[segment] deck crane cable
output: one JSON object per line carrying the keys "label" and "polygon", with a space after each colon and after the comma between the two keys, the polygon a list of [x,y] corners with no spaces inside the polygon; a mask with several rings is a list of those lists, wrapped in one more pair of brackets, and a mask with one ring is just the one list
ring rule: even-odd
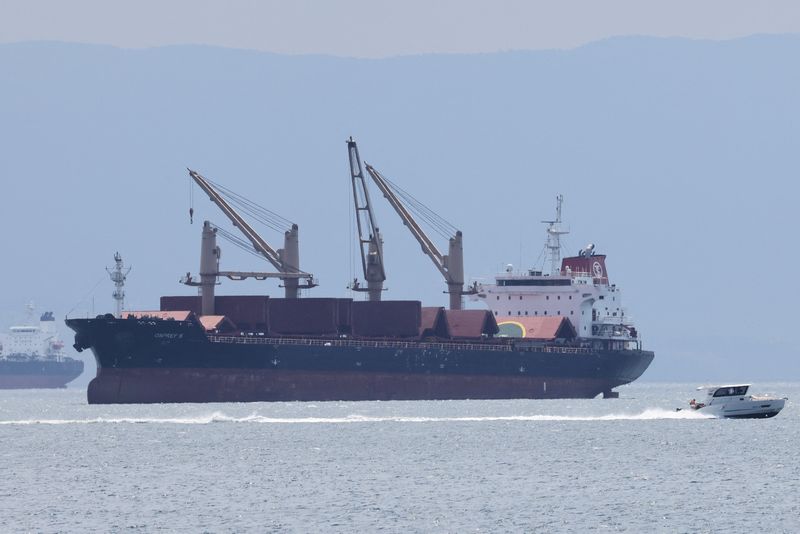
{"label": "deck crane cable", "polygon": [[237,193],[231,189],[210,179],[206,178],[207,181],[220,191],[224,193],[226,197],[236,199],[244,205],[250,206],[254,209],[264,214],[264,216],[273,218],[280,223],[287,225],[291,225],[293,222],[272,211],[250,200],[246,197]]}
{"label": "deck crane cable", "polygon": [[403,199],[409,209],[426,222],[441,235],[446,238],[455,234],[457,228],[451,224],[409,193],[393,182],[392,182],[384,176],[384,180],[388,183],[395,194]]}
{"label": "deck crane cable", "polygon": [[[211,222],[211,227],[217,231],[218,235],[235,246],[262,260],[266,260],[262,254],[255,250],[250,242],[212,223]],[[285,271],[290,273],[295,272],[301,272],[300,270],[289,266],[287,266]]]}
{"label": "deck crane cable", "polygon": [[207,180],[214,186],[223,197],[233,205],[259,222],[279,232],[284,231],[286,227],[291,227],[292,222],[246,198],[223,186],[214,182]]}
{"label": "deck crane cable", "polygon": [[382,175],[384,180],[391,188],[396,195],[404,200],[405,205],[419,218],[427,223],[429,227],[446,239],[451,237],[456,234],[457,228],[412,195],[403,189],[398,185]]}
{"label": "deck crane cable", "polygon": [[206,181],[213,185],[224,198],[243,212],[264,225],[278,232],[282,233],[293,225],[292,221],[285,218],[276,213],[271,211],[228,188],[211,180],[206,178]]}
{"label": "deck crane cable", "polygon": [[229,203],[238,207],[259,222],[279,232],[283,231],[280,223],[290,226],[291,222],[251,201],[220,184],[204,177],[207,182],[214,186],[220,196],[224,198]]}
{"label": "deck crane cable", "polygon": [[[354,241],[359,239],[358,233],[355,227],[354,207],[351,195],[351,188],[349,184],[345,187],[346,195],[346,201],[348,208],[348,232],[347,236],[348,248],[349,267],[348,280],[352,280],[355,279],[355,268],[356,260],[354,247],[353,245]],[[353,289],[352,285],[348,285],[351,297],[355,292]]]}
{"label": "deck crane cable", "polygon": [[212,223],[211,228],[217,231],[218,235],[237,247],[263,260],[267,260],[263,256],[254,249],[251,243],[224,229]]}
{"label": "deck crane cable", "polygon": [[194,205],[193,198],[194,184],[192,179],[190,175],[189,180],[189,200],[190,206],[189,210],[190,224],[193,224]]}

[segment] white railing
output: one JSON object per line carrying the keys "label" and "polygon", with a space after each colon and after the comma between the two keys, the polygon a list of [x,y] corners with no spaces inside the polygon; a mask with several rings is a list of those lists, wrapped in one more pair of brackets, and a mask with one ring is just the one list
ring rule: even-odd
{"label": "white railing", "polygon": [[510,352],[514,350],[531,351],[539,351],[551,353],[578,354],[589,354],[591,349],[579,347],[533,346],[515,346],[511,344],[483,343],[425,342],[373,340],[329,339],[285,338],[239,336],[206,335],[210,342],[217,343],[224,343],[270,345],[318,346],[366,348],[426,349],[448,350],[487,351]]}

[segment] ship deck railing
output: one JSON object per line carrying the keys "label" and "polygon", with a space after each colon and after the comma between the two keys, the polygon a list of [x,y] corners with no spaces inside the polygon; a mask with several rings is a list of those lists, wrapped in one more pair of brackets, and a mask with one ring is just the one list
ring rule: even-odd
{"label": "ship deck railing", "polygon": [[244,336],[207,335],[208,340],[214,343],[256,344],[269,345],[296,345],[307,346],[375,348],[417,349],[487,351],[509,352],[515,350],[534,351],[569,354],[591,354],[591,349],[580,347],[550,346],[515,346],[511,344],[481,343],[425,342],[373,340],[288,338],[256,337]]}

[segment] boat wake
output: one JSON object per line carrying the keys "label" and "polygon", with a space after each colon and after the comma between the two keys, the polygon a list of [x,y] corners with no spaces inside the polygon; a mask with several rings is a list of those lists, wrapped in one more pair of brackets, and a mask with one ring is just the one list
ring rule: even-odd
{"label": "boat wake", "polygon": [[483,416],[439,417],[411,416],[368,416],[355,414],[343,417],[304,417],[296,418],[263,416],[255,413],[244,417],[233,417],[220,412],[191,417],[157,418],[136,417],[128,418],[111,418],[103,417],[84,419],[37,419],[0,421],[0,425],[70,425],[93,424],[162,424],[185,425],[203,425],[215,423],[303,424],[413,423],[490,422],[604,421],[647,420],[673,420],[690,419],[697,420],[711,418],[706,415],[690,411],[673,411],[657,408],[646,410],[637,414],[614,414],[585,416],[539,415]]}

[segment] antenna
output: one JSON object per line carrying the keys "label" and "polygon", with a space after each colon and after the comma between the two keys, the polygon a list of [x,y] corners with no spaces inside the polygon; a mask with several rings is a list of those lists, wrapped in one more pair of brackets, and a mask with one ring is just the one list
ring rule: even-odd
{"label": "antenna", "polygon": [[556,219],[542,222],[548,224],[547,231],[547,237],[546,250],[551,262],[551,275],[556,275],[560,274],[561,250],[560,236],[569,233],[569,229],[562,225],[561,215],[563,199],[563,195],[559,194],[556,198],[557,202]]}
{"label": "antenna", "polygon": [[116,317],[121,319],[124,303],[125,293],[123,289],[126,278],[131,269],[130,267],[125,268],[120,254],[117,251],[114,256],[115,264],[114,268],[106,268],[111,280],[115,285],[115,290],[112,295],[116,303]]}

